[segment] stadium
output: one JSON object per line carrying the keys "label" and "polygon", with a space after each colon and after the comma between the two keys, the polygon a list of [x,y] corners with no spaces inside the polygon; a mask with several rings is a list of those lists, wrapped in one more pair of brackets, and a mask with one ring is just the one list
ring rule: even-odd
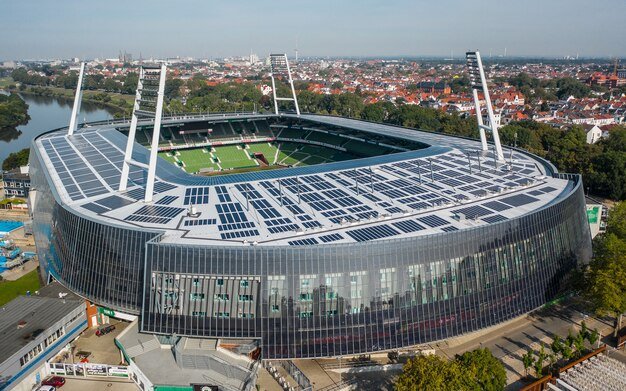
{"label": "stadium", "polygon": [[[551,163],[524,151],[501,147],[495,129],[479,122],[480,129],[493,131],[494,143],[487,148],[486,138],[475,140],[340,117],[284,112],[265,113],[239,113],[162,117],[157,100],[156,117],[141,118],[144,108],[137,102],[133,121],[111,121],[53,130],[32,141],[30,164],[34,235],[43,272],[97,305],[139,317],[139,331],[149,334],[253,342],[263,358],[278,359],[346,356],[402,348],[461,335],[520,316],[556,298],[569,271],[590,258],[591,241],[586,218],[583,188],[580,176],[559,173]],[[148,91],[150,68],[145,68],[143,91]]]}

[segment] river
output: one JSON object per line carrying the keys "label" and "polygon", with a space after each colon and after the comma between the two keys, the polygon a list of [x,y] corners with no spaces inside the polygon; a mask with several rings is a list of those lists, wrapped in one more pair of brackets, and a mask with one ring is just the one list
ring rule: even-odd
{"label": "river", "polygon": [[[16,152],[24,148],[29,147],[33,138],[47,131],[64,126],[69,124],[72,108],[73,101],[61,98],[38,96],[27,94],[21,94],[21,96],[29,106],[28,113],[31,118],[28,124],[16,127],[18,129],[6,129],[0,130],[0,164],[12,152]],[[113,118],[114,110],[112,109],[89,103],[83,102],[81,106],[81,111],[79,117],[79,123],[85,121],[95,121],[109,119]],[[1,89],[0,93],[4,93]]]}

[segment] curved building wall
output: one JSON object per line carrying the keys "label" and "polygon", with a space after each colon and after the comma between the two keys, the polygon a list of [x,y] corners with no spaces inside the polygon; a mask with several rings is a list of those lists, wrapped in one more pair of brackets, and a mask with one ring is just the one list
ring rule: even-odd
{"label": "curved building wall", "polygon": [[41,267],[41,271],[45,278],[49,274],[74,292],[104,306],[131,313],[138,314],[141,308],[141,302],[144,273],[145,243],[160,233],[158,232],[117,227],[101,223],[77,214],[58,203],[58,198],[46,172],[42,169],[37,148],[31,148],[30,168],[31,184],[34,190],[33,211],[33,229]]}
{"label": "curved building wall", "polygon": [[41,167],[37,149],[32,148],[31,173],[35,194],[33,227],[43,268],[70,289],[101,305],[141,315],[141,329],[148,332],[208,337],[259,338],[266,358],[317,357],[356,354],[417,344],[442,339],[483,328],[514,317],[538,307],[555,297],[565,276],[576,264],[589,260],[591,242],[585,214],[583,189],[579,176],[572,176],[571,186],[550,205],[519,218],[476,228],[427,236],[350,244],[279,247],[260,246],[240,247],[191,246],[163,242],[159,232],[116,227],[90,219],[60,205],[49,176]]}
{"label": "curved building wall", "polygon": [[518,219],[469,230],[405,239],[343,245],[278,247],[198,247],[160,243],[158,239],[148,244],[146,293],[142,316],[142,330],[156,333],[251,338],[262,338],[264,356],[272,358],[316,357],[356,354],[417,344],[450,337],[492,325],[535,309],[555,297],[566,274],[580,261],[588,261],[590,253],[590,238],[585,216],[583,191],[577,178],[574,190],[559,202]]}

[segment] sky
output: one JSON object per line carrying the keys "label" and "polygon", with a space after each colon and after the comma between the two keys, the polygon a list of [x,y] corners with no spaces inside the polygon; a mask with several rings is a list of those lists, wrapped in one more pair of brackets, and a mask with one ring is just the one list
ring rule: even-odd
{"label": "sky", "polygon": [[565,56],[598,57],[626,57],[626,0],[411,0],[316,0],[312,1],[290,0],[150,0],[0,0],[0,60],[62,58],[116,58],[120,50],[145,57],[184,57],[217,58],[255,53],[262,57],[271,52],[286,52],[293,56],[296,45],[300,56],[381,56],[460,56],[468,49],[499,55],[518,56],[561,57]]}

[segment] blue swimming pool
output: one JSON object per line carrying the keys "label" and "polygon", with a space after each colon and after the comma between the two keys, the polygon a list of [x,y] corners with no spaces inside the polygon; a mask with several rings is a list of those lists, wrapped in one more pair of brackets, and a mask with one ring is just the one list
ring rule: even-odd
{"label": "blue swimming pool", "polygon": [[5,220],[1,220],[0,223],[0,236],[5,235],[10,232],[23,226],[23,222]]}

